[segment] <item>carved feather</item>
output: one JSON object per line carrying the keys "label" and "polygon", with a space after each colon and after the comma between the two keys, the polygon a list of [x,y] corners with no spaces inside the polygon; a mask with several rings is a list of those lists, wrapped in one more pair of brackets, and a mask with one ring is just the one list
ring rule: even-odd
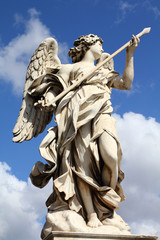
{"label": "carved feather", "polygon": [[41,82],[42,76],[48,73],[48,67],[53,69],[59,69],[61,64],[61,63],[57,55],[58,53],[58,44],[54,38],[47,38],[42,42],[36,50],[31,58],[30,62],[27,69],[26,80],[24,88],[22,103],[21,107],[17,121],[13,130],[13,142],[22,142],[25,140],[29,140],[33,138],[38,136],[45,128],[47,124],[51,121],[53,114],[52,112],[46,112],[39,108],[34,106],[36,99],[28,93],[29,88],[35,84],[37,87]]}

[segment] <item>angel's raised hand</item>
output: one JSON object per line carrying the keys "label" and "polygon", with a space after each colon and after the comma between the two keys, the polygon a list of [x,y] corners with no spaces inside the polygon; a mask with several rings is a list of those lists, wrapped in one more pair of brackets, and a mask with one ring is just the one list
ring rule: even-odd
{"label": "angel's raised hand", "polygon": [[140,38],[139,38],[136,36],[132,35],[131,44],[133,46],[137,47],[138,46],[140,42]]}
{"label": "angel's raised hand", "polygon": [[140,42],[140,39],[136,36],[132,35],[132,40],[131,38],[130,44],[127,49],[127,53],[128,52],[132,54],[134,53]]}

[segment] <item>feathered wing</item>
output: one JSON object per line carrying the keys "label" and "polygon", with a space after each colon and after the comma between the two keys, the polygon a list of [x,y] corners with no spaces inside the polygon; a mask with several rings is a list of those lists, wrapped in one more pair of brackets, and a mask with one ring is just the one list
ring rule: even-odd
{"label": "feathered wing", "polygon": [[13,142],[22,142],[25,140],[29,140],[39,135],[45,128],[47,124],[51,121],[54,112],[47,112],[39,108],[34,106],[35,101],[36,101],[34,97],[29,94],[28,91],[31,86],[39,86],[44,76],[52,71],[57,71],[60,69],[61,63],[57,55],[58,53],[58,44],[54,38],[47,38],[41,43],[34,53],[29,63],[26,76],[26,80],[24,88],[22,104],[16,124],[13,130]]}

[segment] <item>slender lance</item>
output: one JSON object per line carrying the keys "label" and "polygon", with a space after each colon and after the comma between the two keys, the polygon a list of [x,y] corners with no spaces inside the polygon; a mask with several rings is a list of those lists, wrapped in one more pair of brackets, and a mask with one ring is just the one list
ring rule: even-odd
{"label": "slender lance", "polygon": [[[69,87],[67,88],[62,92],[58,95],[52,100],[46,104],[44,104],[44,106],[48,106],[52,104],[57,102],[57,101],[61,99],[69,92],[79,86],[82,82],[88,78],[89,78],[93,75],[94,75],[95,72],[105,64],[121,52],[130,45],[130,41],[129,41],[125,44],[111,55],[103,61],[96,66],[84,76],[74,83]],[[144,30],[135,36],[139,38],[145,34],[149,33],[151,29],[150,27],[148,28],[144,28]]]}

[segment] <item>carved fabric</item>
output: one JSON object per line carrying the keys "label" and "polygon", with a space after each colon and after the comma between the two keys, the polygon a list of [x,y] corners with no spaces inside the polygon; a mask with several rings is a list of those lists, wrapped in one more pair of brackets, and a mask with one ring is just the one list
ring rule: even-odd
{"label": "carved fabric", "polygon": [[[80,196],[79,187],[77,183],[77,178],[89,185],[92,192],[92,195],[94,206],[100,220],[102,220],[113,215],[114,209],[118,208],[118,203],[124,199],[124,196],[122,188],[120,184],[123,178],[123,172],[119,169],[119,177],[115,191],[111,188],[103,185],[101,177],[102,173],[103,161],[99,153],[98,144],[98,137],[105,131],[113,137],[117,143],[119,167],[121,160],[122,154],[119,142],[117,136],[116,124],[114,119],[111,115],[112,111],[113,111],[110,100],[111,88],[109,87],[119,75],[113,71],[109,75],[108,79],[102,72],[97,72],[95,76],[85,82],[77,89],[68,93],[58,104],[55,114],[56,127],[50,129],[47,135],[40,146],[40,152],[49,164],[42,167],[40,162],[35,165],[39,172],[39,175],[35,176],[31,173],[30,176],[33,184],[39,187],[43,187],[48,182],[51,177],[53,177],[53,186],[54,190],[46,203],[50,211],[55,211],[58,209],[70,209],[80,213],[86,218],[86,214],[83,206],[83,202]],[[81,69],[71,75],[69,84],[70,84],[79,79],[82,73],[84,74],[87,69]],[[62,80],[59,75],[60,82]]]}

